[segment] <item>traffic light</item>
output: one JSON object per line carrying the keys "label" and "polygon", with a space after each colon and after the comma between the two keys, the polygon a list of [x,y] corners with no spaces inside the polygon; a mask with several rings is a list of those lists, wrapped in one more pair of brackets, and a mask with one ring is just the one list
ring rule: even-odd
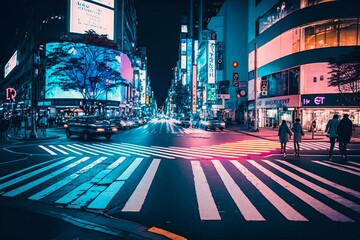
{"label": "traffic light", "polygon": [[233,84],[232,85],[236,87],[238,87],[239,83],[239,76],[237,72],[234,72],[233,75]]}

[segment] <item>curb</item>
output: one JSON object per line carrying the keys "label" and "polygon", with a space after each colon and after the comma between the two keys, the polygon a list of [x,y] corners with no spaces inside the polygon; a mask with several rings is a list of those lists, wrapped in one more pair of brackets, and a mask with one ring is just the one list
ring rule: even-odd
{"label": "curb", "polygon": [[122,239],[135,239],[133,240],[146,239],[162,240],[170,238],[151,232],[149,228],[140,224],[107,216],[104,214],[87,211],[82,211],[71,209],[67,209],[60,207],[56,207],[35,202],[30,203],[23,200],[0,198],[0,206],[2,207],[16,209],[61,220],[76,227],[88,230],[99,232],[121,238]]}

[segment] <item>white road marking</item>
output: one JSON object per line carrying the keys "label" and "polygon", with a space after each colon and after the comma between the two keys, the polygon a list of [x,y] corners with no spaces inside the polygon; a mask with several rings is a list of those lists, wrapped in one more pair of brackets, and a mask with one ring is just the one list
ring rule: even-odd
{"label": "white road marking", "polygon": [[49,195],[62,187],[66,185],[78,177],[106,159],[106,157],[102,157],[89,164],[83,168],[79,170],[75,173],[70,175],[58,182],[39,192],[29,197],[28,199],[33,200],[38,200],[43,198]]}
{"label": "white road marking", "polygon": [[191,161],[192,170],[194,177],[195,188],[198,205],[199,212],[201,221],[202,220],[221,220],[221,218],[215,203],[209,186],[206,177],[200,164],[200,162],[196,161]]}
{"label": "white road marking", "polygon": [[263,161],[277,170],[283,173],[297,181],[301,183],[319,193],[346,207],[347,207],[359,213],[360,213],[360,205],[348,200],[343,197],[313,183],[289,171],[267,160],[263,160]]}
{"label": "white road marking", "polygon": [[256,208],[246,196],[230,175],[226,170],[221,164],[219,160],[211,160],[214,165],[220,177],[231,196],[240,211],[244,217],[247,221],[265,221],[264,217],[260,214]]}
{"label": "white road marking", "polygon": [[151,163],[148,169],[141,180],[137,186],[135,190],[127,202],[122,210],[124,212],[139,212],[143,206],[144,202],[149,190],[156,173],[161,160],[159,159],[154,159]]}
{"label": "white road marking", "polygon": [[335,169],[345,172],[356,175],[356,176],[360,176],[360,172],[350,170],[344,167],[340,166],[335,166],[337,165],[330,164],[323,162],[315,160],[312,161],[312,162],[322,165]]}
{"label": "white road marking", "polygon": [[55,167],[59,165],[67,162],[75,158],[76,157],[69,157],[64,159],[47,166],[37,170],[24,175],[18,177],[12,180],[0,184],[0,190],[17,183],[32,177],[38,174]]}
{"label": "white road marking", "polygon": [[47,152],[52,155],[58,155],[56,153],[42,145],[40,145],[38,146]]}
{"label": "white road marking", "polygon": [[68,165],[50,173],[46,175],[45,176],[33,181],[14,189],[2,195],[9,197],[13,197],[22,193],[29,190],[30,189],[41,184],[50,179],[61,174],[78,165],[83,162],[87,161],[89,158],[87,157],[85,157],[81,159]]}
{"label": "white road marking", "polygon": [[277,160],[277,161],[302,173],[313,178],[314,179],[339,190],[354,196],[360,199],[360,192],[354,190],[341,185],[328,180],[324,178],[314,174],[310,172],[296,166],[286,161],[281,160]]}
{"label": "white road marking", "polygon": [[254,187],[256,187],[271,204],[287,219],[291,221],[308,221],[308,220],[293,208],[274,192],[258,178],[253,174],[239,162],[234,160],[229,161],[252,183]]}
{"label": "white road marking", "polygon": [[333,209],[316,199],[310,195],[291,184],[283,179],[279,177],[260,165],[256,162],[253,160],[248,160],[249,164],[250,163],[266,175],[289,191],[316,210],[329,218],[334,221],[345,222],[353,222],[355,221]]}

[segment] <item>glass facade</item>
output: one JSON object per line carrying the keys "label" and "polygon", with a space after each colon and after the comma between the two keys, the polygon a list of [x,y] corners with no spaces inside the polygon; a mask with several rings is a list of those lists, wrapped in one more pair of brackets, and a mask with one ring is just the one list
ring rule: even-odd
{"label": "glass facade", "polygon": [[[305,26],[295,28],[285,32],[258,48],[258,56],[257,61],[258,67],[260,67],[283,57],[302,51],[319,48],[343,46],[360,46],[360,22],[359,18],[345,18],[343,19],[332,19],[324,21],[311,23]],[[254,66],[252,59],[254,54],[252,51],[249,55],[249,71],[253,70]]]}
{"label": "glass facade", "polygon": [[277,22],[293,12],[300,9],[300,8],[304,8],[323,3],[337,1],[335,0],[283,0],[277,2],[265,15],[258,20],[258,34],[260,34]]}
{"label": "glass facade", "polygon": [[296,68],[289,69],[269,75],[265,76],[262,77],[262,80],[267,80],[268,82],[268,88],[267,95],[265,96],[260,96],[260,98],[264,97],[269,98],[267,97],[272,97],[288,95],[292,95],[299,94],[299,85],[300,67],[296,67]]}

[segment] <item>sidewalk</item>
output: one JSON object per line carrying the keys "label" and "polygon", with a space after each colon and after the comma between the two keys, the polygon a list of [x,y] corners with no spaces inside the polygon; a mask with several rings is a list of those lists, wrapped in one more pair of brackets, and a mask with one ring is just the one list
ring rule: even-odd
{"label": "sidewalk", "polygon": [[56,127],[47,128],[46,133],[45,137],[39,128],[37,131],[37,136],[36,138],[32,138],[30,137],[31,133],[31,130],[27,130],[26,135],[25,137],[25,132],[23,128],[16,136],[13,132],[13,129],[9,130],[8,137],[10,139],[22,141],[26,141],[43,140],[54,139],[59,137],[59,133],[64,133],[64,128],[61,126],[54,126]]}
{"label": "sidewalk", "polygon": [[[233,123],[227,127],[227,129],[242,133],[256,137],[268,140],[275,141],[279,141],[278,132],[278,128],[272,129],[274,128],[267,127],[259,128],[258,132],[253,131],[252,129],[247,129],[249,128],[245,125],[240,125]],[[305,135],[302,139],[303,142],[329,142],[329,138],[327,137],[325,132],[319,131],[315,132],[313,137],[311,132],[305,131]],[[351,143],[360,143],[360,138],[354,138],[351,138]],[[290,141],[292,141],[291,138]]]}

